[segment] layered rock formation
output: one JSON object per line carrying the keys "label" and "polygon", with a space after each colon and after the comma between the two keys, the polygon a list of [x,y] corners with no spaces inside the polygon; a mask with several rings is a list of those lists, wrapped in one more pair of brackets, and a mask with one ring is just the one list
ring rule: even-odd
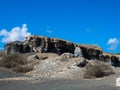
{"label": "layered rock formation", "polygon": [[5,48],[5,53],[7,54],[16,53],[14,52],[24,53],[35,52],[39,52],[43,53],[44,52],[48,53],[50,52],[54,53],[61,54],[68,52],[70,53],[74,53],[74,49],[77,47],[80,47],[82,51],[83,57],[90,60],[91,59],[103,60],[104,61],[110,60],[114,62],[118,62],[119,60],[119,59],[116,55],[112,55],[105,53],[103,53],[101,48],[97,46],[86,45],[78,44],[74,44],[74,43],[63,40],[58,39],[54,38],[45,37],[39,36],[28,36],[30,37],[26,37],[26,40],[25,38],[24,42],[17,41],[8,43],[9,44],[6,44],[4,48]]}

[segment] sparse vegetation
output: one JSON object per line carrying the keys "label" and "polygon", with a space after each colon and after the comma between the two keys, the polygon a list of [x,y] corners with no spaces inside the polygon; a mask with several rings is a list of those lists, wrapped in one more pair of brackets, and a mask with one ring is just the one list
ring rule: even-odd
{"label": "sparse vegetation", "polygon": [[66,61],[68,61],[68,58],[64,57],[61,57],[60,60],[61,62]]}
{"label": "sparse vegetation", "polygon": [[88,63],[85,68],[83,76],[85,77],[83,78],[97,78],[107,76],[113,73],[113,72],[112,68],[103,62],[97,61],[96,61],[92,64]]}
{"label": "sparse vegetation", "polygon": [[33,67],[25,65],[26,66],[20,65],[16,67],[13,69],[15,72],[25,73],[30,71],[33,70]]}
{"label": "sparse vegetation", "polygon": [[1,58],[4,54],[4,52],[0,51],[0,56]]}
{"label": "sparse vegetation", "polygon": [[0,61],[0,67],[8,68],[14,70],[16,72],[20,72],[24,73],[32,70],[32,67],[27,67],[26,65],[28,64],[26,58],[27,60],[27,56],[24,55],[19,53],[16,53],[8,55],[3,55]]}

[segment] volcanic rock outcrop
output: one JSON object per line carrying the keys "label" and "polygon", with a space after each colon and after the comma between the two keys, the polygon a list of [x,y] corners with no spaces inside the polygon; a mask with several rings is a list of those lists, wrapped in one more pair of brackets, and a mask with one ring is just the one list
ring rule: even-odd
{"label": "volcanic rock outcrop", "polygon": [[80,47],[80,48],[82,51],[83,57],[90,60],[91,59],[96,60],[94,59],[98,60],[102,60],[104,61],[111,60],[113,62],[118,63],[119,59],[116,55],[106,54],[108,53],[103,53],[101,48],[97,46],[86,45],[80,44],[74,44],[74,43],[63,40],[58,39],[54,38],[45,37],[39,36],[28,36],[30,37],[26,37],[26,40],[25,38],[24,42],[17,41],[13,42],[7,43],[4,48],[5,49],[5,53],[8,54],[19,52],[20,53],[24,53],[37,52],[44,53],[42,52],[47,53],[51,52],[54,53],[61,54],[69,52],[70,53],[74,53],[74,51],[76,47]]}

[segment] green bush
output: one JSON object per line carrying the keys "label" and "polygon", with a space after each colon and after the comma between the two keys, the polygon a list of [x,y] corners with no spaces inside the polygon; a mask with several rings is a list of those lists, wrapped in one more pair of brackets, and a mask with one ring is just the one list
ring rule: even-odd
{"label": "green bush", "polygon": [[113,72],[112,68],[103,62],[95,61],[97,62],[93,62],[95,63],[93,64],[88,63],[85,68],[83,76],[85,77],[83,78],[97,78],[107,76],[113,73]]}

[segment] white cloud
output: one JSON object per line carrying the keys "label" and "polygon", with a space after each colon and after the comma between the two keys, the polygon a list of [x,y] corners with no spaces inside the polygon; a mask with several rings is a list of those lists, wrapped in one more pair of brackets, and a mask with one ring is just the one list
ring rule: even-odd
{"label": "white cloud", "polygon": [[46,30],[47,33],[52,34],[53,33],[52,30]]}
{"label": "white cloud", "polygon": [[2,42],[7,43],[13,41],[20,40],[18,41],[23,41],[27,35],[28,36],[32,34],[29,32],[28,31],[27,25],[25,24],[23,24],[22,27],[15,27],[12,29],[10,30],[12,31],[8,31],[5,29],[1,30],[0,32],[0,36],[4,36],[2,38]]}
{"label": "white cloud", "polygon": [[107,49],[112,50],[116,50],[117,49],[119,44],[119,40],[116,38],[110,38],[107,43],[108,46],[109,44],[109,48]]}
{"label": "white cloud", "polygon": [[52,34],[54,32],[52,31],[50,26],[48,26],[46,27],[46,31],[48,34]]}

